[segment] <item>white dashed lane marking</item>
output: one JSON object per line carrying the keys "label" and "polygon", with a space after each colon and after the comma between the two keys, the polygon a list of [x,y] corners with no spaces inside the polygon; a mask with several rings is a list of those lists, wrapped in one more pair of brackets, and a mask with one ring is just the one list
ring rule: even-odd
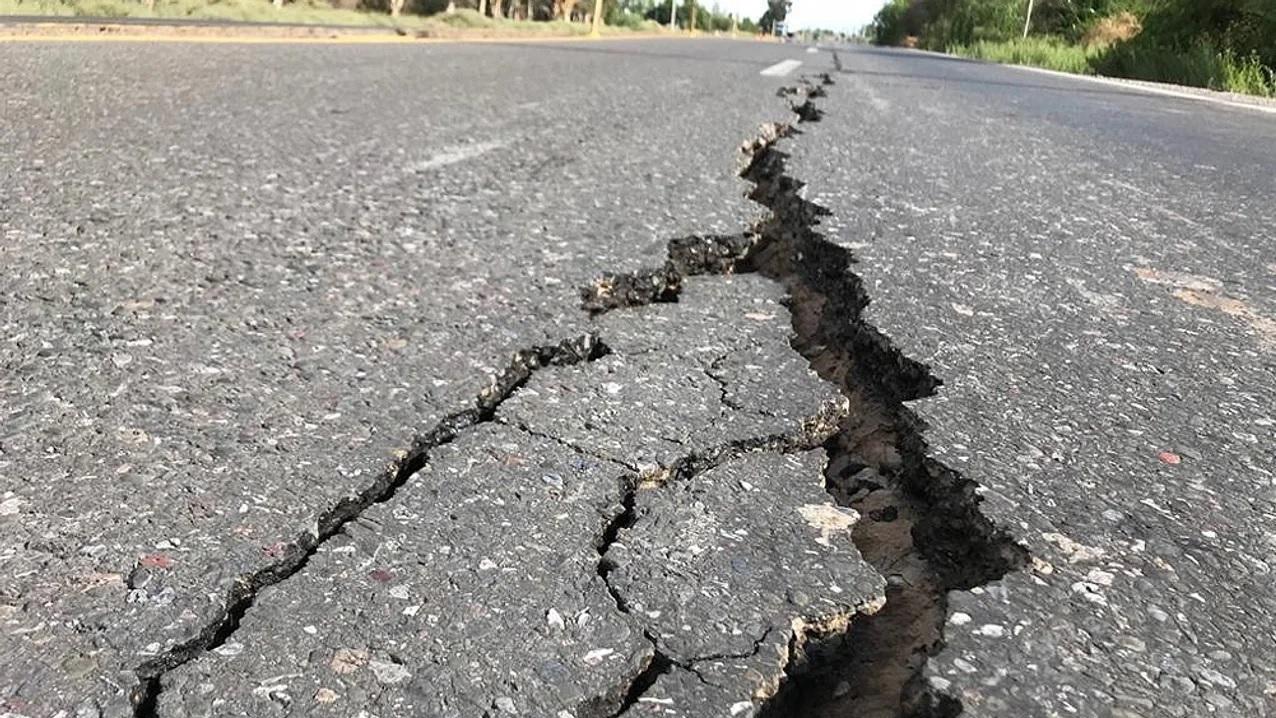
{"label": "white dashed lane marking", "polygon": [[790,59],[776,63],[762,70],[760,74],[764,76],[781,77],[786,76],[794,70],[802,65],[802,61]]}

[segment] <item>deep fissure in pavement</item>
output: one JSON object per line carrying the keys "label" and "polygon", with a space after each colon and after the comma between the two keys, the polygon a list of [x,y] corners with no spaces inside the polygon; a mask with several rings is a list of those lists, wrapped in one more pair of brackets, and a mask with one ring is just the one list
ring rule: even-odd
{"label": "deep fissure in pavement", "polygon": [[[862,315],[869,301],[850,251],[824,238],[815,227],[828,210],[801,197],[804,183],[787,174],[788,155],[777,147],[780,140],[800,134],[799,124],[819,121],[823,114],[813,103],[834,80],[826,74],[778,93],[788,99],[797,121],[767,125],[741,148],[749,162],[740,175],[754,186],[749,197],[769,209],[771,214],[741,238],[697,237],[698,255],[714,258],[693,273],[756,272],[786,287],[794,331],[793,345],[823,379],[836,385],[851,402],[851,412],[825,447],[829,456],[825,487],[840,505],[853,507],[862,515],[852,536],[863,557],[887,579],[886,602],[881,609],[836,626],[815,627],[795,634],[784,684],[759,712],[764,716],[908,716],[946,718],[962,711],[956,699],[929,690],[921,676],[927,658],[942,650],[947,592],[983,585],[1027,564],[1027,551],[980,513],[976,484],[927,455],[923,423],[904,403],[933,395],[940,383],[924,365],[905,356]],[[594,313],[657,301],[675,302],[682,283],[674,253],[685,253],[686,239],[670,242],[669,259],[660,269],[606,277],[582,291],[585,308]],[[659,291],[626,291],[631,287],[659,286]]]}
{"label": "deep fissure in pavement", "polygon": [[[790,298],[795,332],[794,346],[824,379],[837,385],[852,404],[852,413],[828,446],[830,457],[825,486],[840,503],[861,509],[863,526],[853,535],[862,553],[888,580],[887,603],[878,613],[855,620],[849,630],[830,634],[799,650],[783,689],[760,713],[769,716],[872,715],[949,716],[961,711],[954,698],[930,692],[921,677],[926,658],[941,649],[947,591],[971,588],[997,579],[1026,562],[1026,551],[979,512],[975,483],[928,457],[921,420],[903,403],[933,395],[939,384],[924,365],[906,357],[862,315],[870,302],[850,251],[825,239],[815,228],[826,209],[801,197],[804,183],[787,174],[788,155],[777,148],[778,137],[757,151],[742,176],[756,186],[750,197],[772,211],[757,229],[759,240],[736,268],[740,271],[755,271],[784,285]],[[866,466],[881,477],[875,490],[858,485],[863,472],[845,473],[846,467]],[[818,120],[819,115],[798,110],[795,105],[799,123]]]}
{"label": "deep fissure in pavement", "polygon": [[[620,718],[641,700],[644,695],[653,687],[661,676],[667,674],[674,669],[675,663],[656,647],[654,656],[648,664],[629,684],[617,709],[609,714],[606,718]],[[648,634],[646,638],[655,646],[657,642]]]}
{"label": "deep fissure in pavement", "polygon": [[135,717],[148,718],[155,715],[163,674],[225,643],[235,632],[261,590],[291,577],[301,571],[324,543],[335,536],[370,507],[389,501],[427,462],[431,451],[454,441],[463,431],[494,420],[498,407],[527,382],[537,370],[548,366],[577,364],[598,359],[609,354],[610,350],[596,335],[588,334],[565,340],[557,344],[538,346],[516,351],[503,369],[476,396],[473,407],[447,416],[422,436],[416,438],[390,469],[377,475],[374,481],[356,495],[339,502],[318,518],[316,534],[305,534],[295,539],[281,560],[238,578],[229,592],[219,617],[205,626],[200,633],[135,668],[140,683],[131,696]]}
{"label": "deep fissure in pavement", "polygon": [[[961,708],[953,699],[927,691],[920,677],[926,658],[941,649],[946,592],[992,581],[1025,562],[1027,553],[979,512],[975,484],[927,456],[922,423],[903,403],[933,394],[938,383],[925,366],[907,358],[861,316],[868,300],[849,253],[814,230],[827,210],[800,197],[803,184],[787,174],[787,155],[776,147],[781,139],[799,134],[798,124],[819,121],[823,113],[813,102],[833,80],[825,75],[821,86],[810,82],[785,94],[797,119],[793,124],[769,124],[743,150],[749,163],[740,175],[754,185],[749,197],[770,210],[770,216],[742,235],[690,236],[670,242],[666,264],[654,271],[609,275],[582,290],[583,307],[592,313],[658,302],[676,302],[685,276],[753,271],[785,286],[795,335],[792,343],[821,378],[837,385],[853,409],[835,430],[820,423],[837,417],[815,417],[807,437],[833,435],[824,445],[829,457],[825,487],[838,502],[862,513],[853,537],[863,556],[888,579],[886,604],[873,614],[857,611],[794,627],[784,681],[762,707],[762,716],[881,715],[954,716]],[[317,534],[298,537],[281,560],[241,577],[231,589],[220,616],[197,635],[135,669],[141,685],[133,694],[136,716],[154,716],[163,674],[226,642],[263,589],[299,573],[318,549],[370,506],[388,501],[428,461],[430,452],[478,424],[495,420],[496,409],[542,367],[590,361],[609,353],[597,336],[585,335],[554,345],[520,351],[468,409],[446,417],[364,490],[332,507],[319,520]],[[684,458],[673,466],[628,480],[619,512],[599,536],[597,571],[621,612],[629,612],[623,596],[609,584],[608,550],[634,521],[638,492],[687,478],[750,451],[791,451],[813,448],[791,437],[757,437]],[[676,661],[662,651],[656,637],[648,634],[654,657],[635,675],[583,709],[618,716],[637,704],[661,675],[719,656]]]}

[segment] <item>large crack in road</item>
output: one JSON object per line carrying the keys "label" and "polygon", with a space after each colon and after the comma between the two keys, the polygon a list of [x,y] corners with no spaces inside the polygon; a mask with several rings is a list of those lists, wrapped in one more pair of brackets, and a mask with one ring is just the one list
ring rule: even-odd
{"label": "large crack in road", "polygon": [[[1026,552],[980,514],[975,484],[927,456],[922,425],[904,403],[933,394],[939,383],[924,366],[905,357],[862,316],[869,299],[853,268],[854,256],[816,231],[825,209],[802,198],[803,183],[788,174],[781,143],[799,136],[801,124],[820,121],[823,113],[814,103],[834,81],[826,75],[782,91],[796,119],[767,126],[742,149],[747,163],[739,175],[753,185],[749,197],[769,210],[769,216],[741,235],[688,236],[669,242],[667,261],[656,270],[606,275],[582,290],[582,308],[599,319],[612,311],[678,301],[690,276],[756,274],[778,284],[787,293],[793,347],[843,399],[841,410],[805,417],[800,430],[747,436],[698,449],[670,436],[678,455],[648,464],[571,437],[555,426],[539,427],[515,406],[508,417],[497,413],[543,367],[569,367],[607,357],[609,346],[597,333],[519,352],[470,408],[440,422],[362,493],[324,513],[314,532],[296,539],[280,560],[237,581],[221,617],[196,636],[137,667],[136,715],[145,718],[165,712],[160,704],[168,673],[230,645],[262,590],[298,576],[324,545],[361,520],[370,508],[387,503],[428,464],[432,452],[483,424],[503,425],[531,437],[549,440],[582,456],[622,466],[621,491],[594,544],[597,573],[617,612],[642,625],[641,636],[649,646],[625,680],[578,703],[576,715],[679,714],[668,697],[739,684],[740,665],[761,661],[765,668],[749,667],[750,709],[761,715],[952,716],[961,710],[952,698],[930,692],[920,679],[925,659],[941,649],[947,591],[982,585],[1025,563]],[[801,609],[784,629],[760,625],[749,650],[709,652],[667,645],[675,637],[660,620],[661,611],[635,610],[635,605],[658,601],[631,572],[643,570],[644,522],[679,510],[680,492],[699,492],[694,500],[730,502],[714,494],[719,472],[735,481],[739,462],[777,460],[822,446],[828,460],[803,466],[824,473],[824,489],[839,504],[859,512],[852,537],[861,555],[886,579],[885,600],[853,596],[835,608]],[[724,412],[741,410],[720,367],[727,355],[718,355],[703,369]],[[266,693],[272,701],[290,704],[287,692]]]}
{"label": "large crack in road", "polygon": [[793,344],[823,379],[834,384],[850,400],[851,411],[827,444],[826,488],[839,504],[855,508],[862,516],[852,536],[864,557],[888,579],[885,606],[830,630],[795,633],[786,682],[759,710],[762,716],[912,716],[946,718],[962,712],[956,698],[930,690],[921,678],[925,661],[942,649],[948,590],[966,590],[995,580],[1027,563],[1027,551],[980,513],[976,484],[927,455],[923,424],[904,403],[933,395],[940,383],[925,366],[905,356],[863,316],[870,299],[854,269],[854,255],[817,232],[818,221],[828,210],[803,198],[803,182],[789,175],[780,141],[800,135],[800,124],[820,121],[824,114],[814,103],[834,81],[827,74],[780,91],[790,102],[796,121],[765,126],[758,137],[741,147],[749,162],[740,175],[755,186],[749,197],[769,209],[771,214],[742,237],[695,237],[671,241],[666,264],[656,269],[604,277],[582,290],[583,306],[594,313],[652,302],[675,302],[684,277],[709,273],[757,273],[785,286],[795,333]]}
{"label": "large crack in road", "polygon": [[[791,297],[797,349],[825,380],[835,383],[852,404],[852,412],[827,447],[830,457],[825,484],[839,502],[856,508],[868,519],[853,535],[864,556],[888,578],[887,602],[882,611],[854,622],[851,632],[826,637],[810,649],[786,689],[765,709],[763,715],[956,715],[961,709],[950,696],[933,693],[919,680],[927,656],[941,649],[947,591],[990,583],[1027,561],[1026,551],[979,512],[975,483],[927,456],[922,424],[904,403],[932,395],[940,383],[924,366],[902,355],[892,342],[863,318],[870,299],[853,267],[854,255],[816,232],[817,221],[828,211],[802,197],[803,183],[787,174],[786,157],[773,140],[762,148],[742,175],[756,185],[751,197],[771,209],[771,217],[758,228],[759,241],[741,261],[740,271],[756,271],[783,284]],[[794,107],[799,123],[819,121],[822,113],[810,109],[817,85],[808,84],[807,100]]]}

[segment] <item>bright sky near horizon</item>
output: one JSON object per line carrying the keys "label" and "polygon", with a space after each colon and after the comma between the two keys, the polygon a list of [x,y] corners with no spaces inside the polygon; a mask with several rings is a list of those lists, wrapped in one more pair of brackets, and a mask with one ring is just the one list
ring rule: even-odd
{"label": "bright sky near horizon", "polygon": [[[820,28],[848,32],[857,30],[870,22],[886,0],[793,0],[787,23],[789,29],[811,29]],[[766,0],[701,0],[705,5],[712,6],[716,3],[722,12],[733,13],[756,20],[765,12],[767,5]]]}

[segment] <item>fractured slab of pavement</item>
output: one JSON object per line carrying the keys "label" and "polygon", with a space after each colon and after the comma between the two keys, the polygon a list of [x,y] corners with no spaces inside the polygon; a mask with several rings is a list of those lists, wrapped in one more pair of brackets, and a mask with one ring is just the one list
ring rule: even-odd
{"label": "fractured slab of pavement", "polygon": [[808,448],[830,434],[847,408],[847,401],[809,369],[805,360],[790,347],[789,313],[781,304],[782,289],[760,276],[746,275],[727,278],[689,278],[678,303],[654,304],[600,318],[599,330],[616,353],[592,363],[587,371],[564,366],[545,370],[502,406],[497,418],[534,432],[552,435],[582,450],[625,464],[649,478],[662,478],[689,458],[694,463],[712,463],[725,453],[745,448]]}
{"label": "fractured slab of pavement", "polygon": [[[261,592],[234,632],[211,651],[163,676],[158,703],[159,715],[323,715],[374,706],[388,714],[605,716],[624,707],[640,675],[649,670],[670,629],[627,611],[623,591],[611,594],[600,552],[620,546],[609,529],[626,515],[628,502],[644,517],[626,536],[640,552],[624,554],[621,577],[644,605],[663,604],[669,577],[652,575],[659,542],[685,539],[665,533],[712,504],[722,529],[732,531],[702,556],[701,578],[714,584],[734,581],[739,591],[707,592],[690,606],[719,622],[701,648],[677,644],[676,654],[706,659],[699,668],[722,688],[676,698],[725,716],[738,703],[762,697],[782,679],[790,637],[804,625],[843,619],[879,598],[882,580],[860,559],[847,531],[855,517],[836,508],[823,489],[819,447],[846,410],[845,400],[812,373],[789,345],[789,319],[776,286],[758,277],[698,280],[680,302],[610,315],[600,326],[613,352],[579,373],[565,366],[542,369],[498,409],[496,421],[479,425],[443,447],[390,500],[372,506],[317,552],[298,574]],[[771,383],[789,390],[751,394],[733,386],[732,363],[763,360],[779,368]],[[637,490],[636,466],[702,469],[668,485]],[[802,456],[751,453],[766,450],[805,451]],[[702,533],[710,524],[697,523],[678,529]],[[757,562],[760,541],[773,560]],[[716,364],[723,371],[720,381],[704,371]],[[700,499],[679,509],[685,491]],[[782,577],[787,565],[802,575]]]}
{"label": "fractured slab of pavement", "polygon": [[640,490],[636,496],[633,526],[622,530],[604,558],[613,567],[607,575],[609,584],[673,665],[631,711],[638,714],[693,716],[747,716],[776,692],[794,649],[810,635],[844,631],[856,613],[875,611],[883,602],[884,580],[862,559],[849,534],[859,515],[835,505],[823,487],[824,452],[814,451],[797,454],[756,453],[664,486]]}
{"label": "fractured slab of pavement", "polygon": [[[335,508],[357,502],[385,483],[397,456],[445,416],[472,407],[475,393],[519,349],[580,333],[576,286],[600,270],[642,267],[671,238],[698,232],[736,232],[757,213],[734,174],[737,142],[777,110],[768,88],[754,83],[753,55],[783,50],[754,44],[616,41],[599,53],[578,45],[316,48],[163,44],[1,47],[0,110],[0,446],[0,713],[128,716],[145,678],[200,645],[220,624],[245,586],[285,571]],[[607,122],[625,139],[600,145],[590,139]],[[401,72],[405,64],[429,64],[431,73]],[[315,62],[331,50],[343,60]]]}
{"label": "fractured slab of pavement", "polygon": [[620,686],[650,659],[652,646],[615,607],[597,571],[595,546],[620,498],[623,466],[582,455],[554,441],[489,422],[437,451],[425,468],[389,502],[373,507],[319,552],[298,576],[263,591],[228,642],[164,678],[158,713],[170,716],[253,715],[344,715],[371,706],[384,715],[482,715],[495,711],[551,716],[562,708],[578,714],[620,702]]}

